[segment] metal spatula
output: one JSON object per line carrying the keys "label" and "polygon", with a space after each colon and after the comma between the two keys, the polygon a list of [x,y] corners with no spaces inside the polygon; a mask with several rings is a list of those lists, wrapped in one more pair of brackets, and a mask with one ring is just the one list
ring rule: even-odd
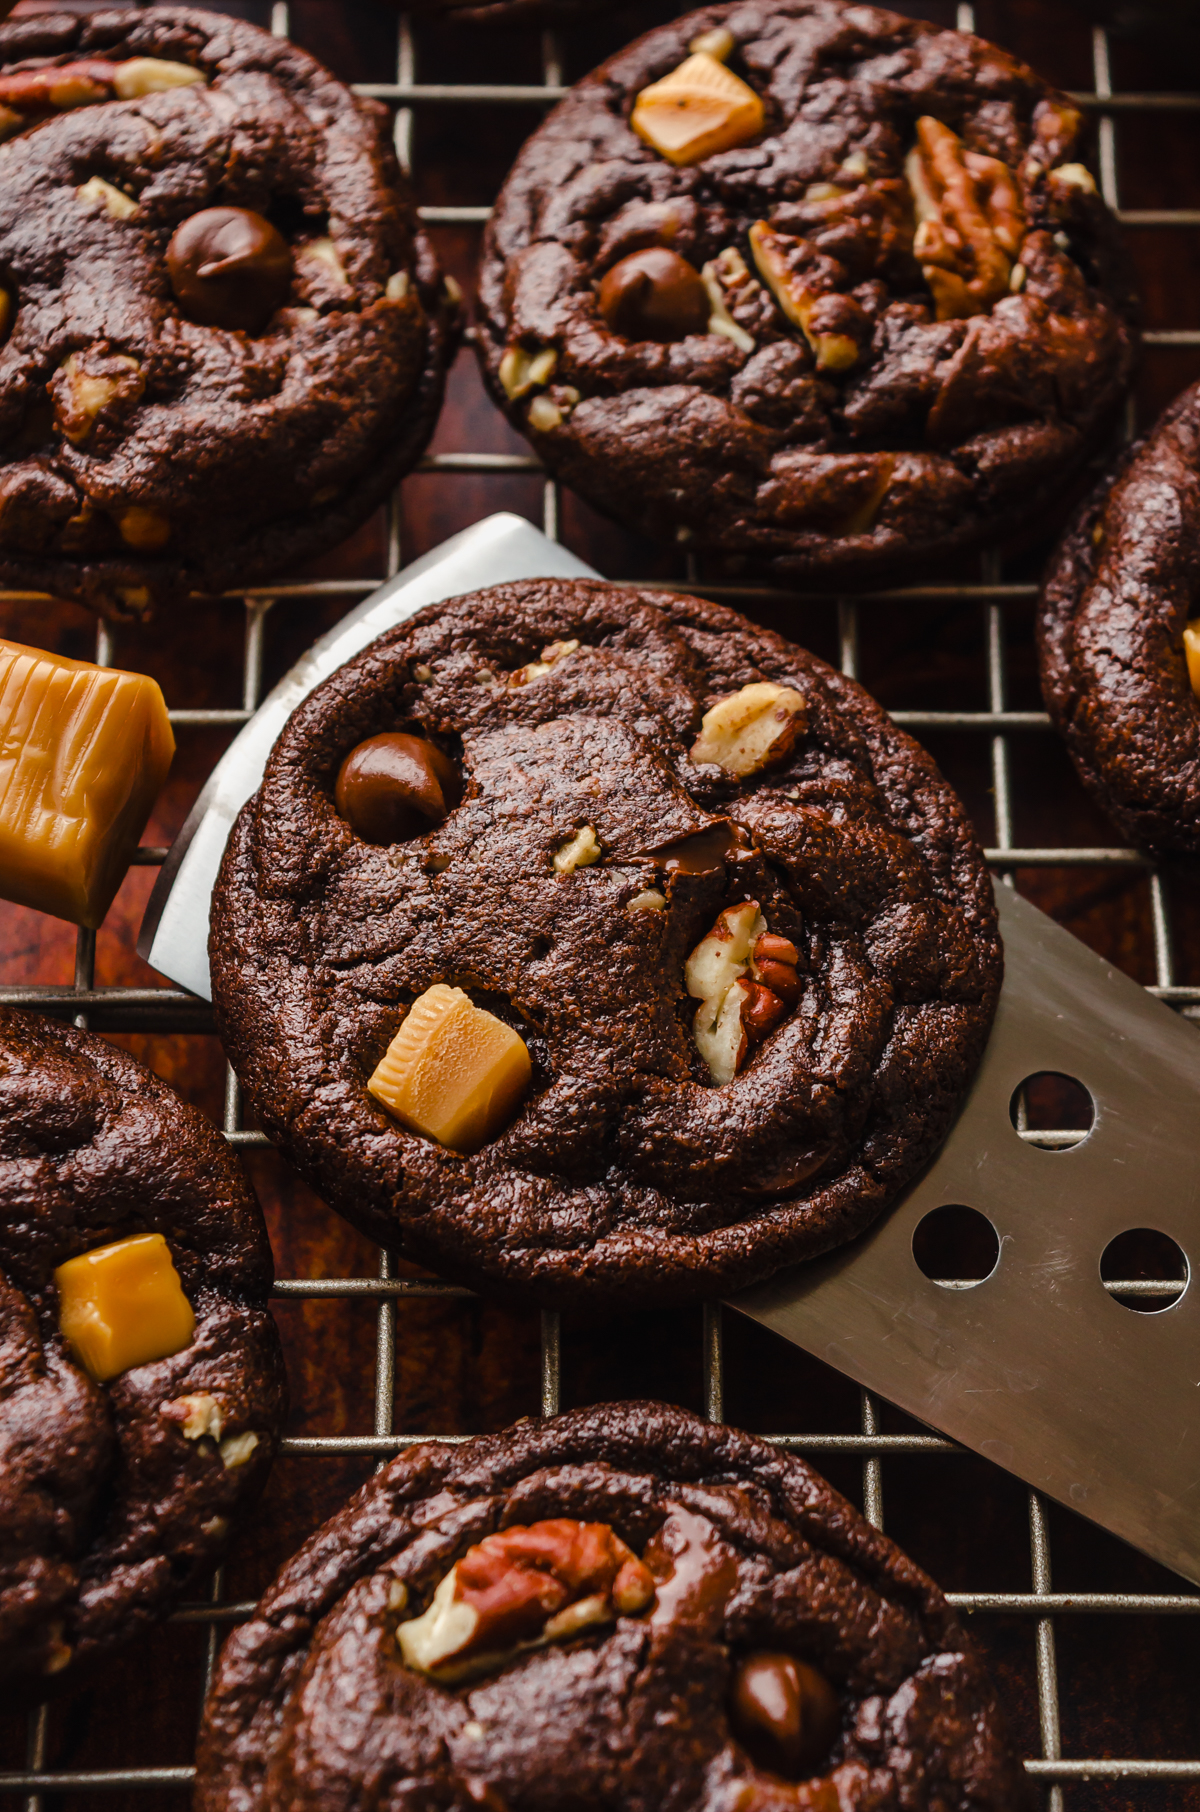
{"label": "metal spatula", "polygon": [[[1127,1229],[1157,1229],[1178,1243],[1190,1268],[1200,1260],[1200,1039],[1193,1028],[1005,886],[996,887],[1007,967],[996,1022],[972,1090],[947,1141],[921,1178],[875,1228],[854,1244],[737,1297],[732,1305],[906,1410],[1200,1584],[1200,1292],[1186,1283],[1174,1305],[1138,1313],[1104,1290],[1099,1263],[1108,1243]],[[982,1212],[999,1236],[999,1257],[990,1276],[971,1287],[948,1287],[925,1276],[914,1255],[914,1233],[930,1212],[950,1203]],[[1070,1076],[1089,1090],[1096,1114],[1090,1133],[1069,1149],[1039,1150],[1014,1127],[1013,1095],[1027,1079],[1045,1071]]]}
{"label": "metal spatula", "polygon": [[[737,1299],[734,1305],[916,1415],[1200,1582],[1200,1308],[1191,1289],[1163,1313],[1135,1314],[1105,1294],[1099,1274],[1099,1256],[1115,1233],[1138,1226],[1159,1227],[1200,1263],[1200,1178],[1191,1151],[1200,1092],[1200,1040],[1191,1028],[1005,887],[998,889],[1008,969],[995,1029],[973,1090],[946,1145],[925,1174],[875,1230],[855,1245]],[[531,576],[598,576],[519,517],[498,514],[478,524],[408,568],[352,611],[281,682],[223,757],[168,857],[147,910],[138,947],[157,970],[208,998],[207,933],[212,888],[233,819],[260,781],[266,757],[288,715],[312,688],[384,630],[427,604],[486,585]],[[959,1202],[988,1216],[999,1234],[1002,1252],[994,1273],[976,1288],[948,1290],[925,1278],[913,1258],[912,1233],[930,1209]],[[1023,1143],[1009,1116],[1012,1093],[1030,1074],[1050,1070],[1077,1077],[1092,1093],[1097,1117],[1089,1137],[1074,1149],[1048,1153]]]}

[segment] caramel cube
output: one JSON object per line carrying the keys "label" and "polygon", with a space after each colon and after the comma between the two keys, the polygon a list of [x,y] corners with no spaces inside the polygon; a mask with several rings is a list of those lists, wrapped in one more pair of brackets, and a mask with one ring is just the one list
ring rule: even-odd
{"label": "caramel cube", "polygon": [[93,929],[101,923],[121,882],[172,760],[175,744],[160,687],[147,676],[104,668],[0,640],[0,896]]}
{"label": "caramel cube", "polygon": [[1189,679],[1193,691],[1200,699],[1200,619],[1194,619],[1186,625],[1183,634],[1183,644]]}
{"label": "caramel cube", "polygon": [[134,1367],[170,1356],[189,1345],[195,1330],[195,1315],[184,1293],[164,1237],[157,1232],[132,1237],[79,1255],[59,1266],[54,1274],[59,1296],[59,1327],[74,1356],[94,1380],[102,1383]]}
{"label": "caramel cube", "polygon": [[748,142],[764,129],[764,107],[757,93],[707,50],[694,53],[667,76],[638,93],[631,119],[632,127],[645,143],[676,166],[692,165],[713,154]]}
{"label": "caramel cube", "polygon": [[532,1070],[527,1047],[518,1034],[489,1012],[475,1006],[465,991],[439,983],[429,988],[414,1003],[367,1084],[370,1094],[407,1128],[459,1153],[472,1154],[503,1130],[513,1116],[528,1087]]}

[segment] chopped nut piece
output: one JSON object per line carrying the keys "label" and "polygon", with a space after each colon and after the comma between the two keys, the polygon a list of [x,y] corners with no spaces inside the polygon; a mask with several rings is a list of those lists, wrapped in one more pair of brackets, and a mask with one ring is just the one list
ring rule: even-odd
{"label": "chopped nut piece", "polygon": [[224,1412],[216,1399],[208,1393],[197,1393],[172,1400],[163,1406],[162,1413],[179,1422],[184,1439],[197,1440],[208,1437],[219,1441],[224,1425]]}
{"label": "chopped nut piece", "polygon": [[172,760],[174,741],[161,691],[148,676],[99,667],[0,640],[0,897],[93,928],[100,924],[120,884]]}
{"label": "chopped nut piece", "polygon": [[399,1580],[394,1579],[389,1583],[388,1598],[388,1610],[397,1611],[403,1609],[407,1606],[409,1596],[408,1589],[405,1583]]}
{"label": "chopped nut piece", "polygon": [[917,120],[917,144],[906,159],[906,171],[919,223],[912,247],[934,298],[938,320],[962,318],[985,312],[1009,292],[1011,270],[1025,233],[1024,211],[1016,176],[1002,161],[967,150],[952,130],[928,115]]}
{"label": "chopped nut piece", "polygon": [[563,1518],[506,1529],[473,1546],[441,1580],[425,1613],[398,1626],[395,1636],[405,1663],[438,1679],[453,1682],[502,1663],[513,1654],[556,1640],[567,1640],[589,1628],[644,1609],[653,1601],[656,1586],[647,1569],[607,1524],[586,1524]]}
{"label": "chopped nut piece", "polygon": [[732,32],[723,27],[718,27],[700,34],[689,43],[689,51],[694,54],[705,53],[723,64],[733,52],[736,42]]}
{"label": "chopped nut piece", "polygon": [[329,277],[340,287],[349,287],[349,281],[340,255],[334,241],[328,237],[322,237],[296,248],[293,256],[298,268],[307,263],[315,264],[320,272]]}
{"label": "chopped nut piece", "polygon": [[144,378],[138,360],[123,354],[111,354],[92,348],[84,352],[69,354],[52,382],[55,421],[63,435],[75,445],[81,444],[91,433],[101,412],[119,402],[130,403],[139,400],[144,388]]}
{"label": "chopped nut piece", "polygon": [[627,903],[627,910],[631,912],[660,911],[665,909],[667,904],[665,896],[658,889],[648,889],[640,892],[632,897]]}
{"label": "chopped nut piece", "polygon": [[552,399],[545,395],[536,395],[530,403],[527,416],[530,426],[539,432],[549,432],[561,425],[563,418],[562,413]]}
{"label": "chopped nut piece", "polygon": [[190,1344],[195,1330],[195,1315],[184,1293],[164,1237],[157,1232],[132,1237],[76,1256],[55,1269],[54,1278],[59,1298],[59,1326],[76,1359],[96,1382],[104,1382],[132,1368],[174,1355]]}
{"label": "chopped nut piece", "polygon": [[259,1436],[256,1432],[248,1431],[225,1439],[220,1442],[218,1451],[223,1465],[227,1470],[236,1469],[246,1464],[259,1444]]}
{"label": "chopped nut piece", "polygon": [[603,852],[590,825],[584,825],[571,840],[560,847],[554,854],[553,865],[558,874],[572,873],[576,868],[589,866],[600,860]]}
{"label": "chopped nut piece", "polygon": [[683,974],[688,993],[702,1002],[692,1022],[695,1042],[717,1085],[727,1082],[742,1068],[751,1046],[763,1040],[783,1020],[799,998],[798,953],[791,941],[769,933],[757,903],[750,901],[723,910],[711,932],[692,950]]}
{"label": "chopped nut piece", "polygon": [[747,972],[756,943],[766,931],[766,923],[756,901],[749,901],[724,909],[712,930],[693,950],[685,967],[684,978],[687,991],[694,999],[707,1000],[723,998],[730,986]]}
{"label": "chopped nut piece", "polygon": [[77,198],[86,204],[99,203],[114,220],[128,220],[138,211],[138,202],[118,188],[99,176],[93,176],[76,190]]}
{"label": "chopped nut piece", "polygon": [[750,228],[749,239],[756,266],[788,321],[801,329],[811,347],[819,370],[844,370],[855,363],[859,355],[859,341],[866,338],[870,326],[860,305],[851,297],[823,288],[812,287],[803,268],[797,268],[797,261],[803,261],[811,249],[804,239],[776,232],[764,221],[758,221]]}
{"label": "chopped nut piece", "polygon": [[121,515],[118,525],[122,538],[128,546],[142,552],[155,552],[165,546],[171,536],[171,526],[168,520],[158,512],[141,506],[132,506]]}
{"label": "chopped nut piece", "polygon": [[1193,691],[1200,699],[1200,618],[1188,622],[1183,633],[1183,644],[1189,679]]}
{"label": "chopped nut piece", "polygon": [[143,95],[206,82],[204,72],[190,65],[152,57],[129,58],[116,65],[111,84],[117,96],[122,99],[138,98]]}
{"label": "chopped nut piece", "polygon": [[399,302],[407,299],[410,287],[409,272],[401,270],[394,273],[389,277],[385,289],[385,299],[394,302]]}
{"label": "chopped nut piece", "polygon": [[1097,191],[1097,185],[1090,171],[1080,163],[1059,165],[1050,171],[1050,179],[1069,188],[1075,188],[1085,193],[1095,195]]}
{"label": "chopped nut piece", "polygon": [[694,164],[713,154],[748,142],[762,132],[765,115],[762,101],[755,91],[707,50],[695,52],[667,76],[638,93],[631,117],[631,127],[645,143],[677,167]]}
{"label": "chopped nut piece", "polygon": [[539,660],[528,662],[508,675],[507,682],[509,687],[521,687],[541,678],[560,662],[578,651],[580,644],[576,638],[549,644],[542,649]]}
{"label": "chopped nut piece", "polygon": [[475,1006],[464,991],[436,983],[414,1002],[366,1086],[373,1097],[408,1129],[460,1153],[471,1154],[503,1130],[515,1112],[528,1087],[532,1071],[527,1047],[517,1033],[493,1015]]}
{"label": "chopped nut piece", "polygon": [[514,400],[534,389],[548,384],[557,366],[557,352],[547,347],[535,353],[515,344],[507,348],[501,360],[499,371],[500,382],[509,398]]}
{"label": "chopped nut piece", "polygon": [[857,179],[866,178],[870,172],[870,166],[868,158],[862,150],[856,150],[845,158],[840,168],[840,173],[845,176]]}
{"label": "chopped nut piece", "polygon": [[806,724],[807,714],[804,697],[794,689],[769,682],[756,682],[721,700],[704,714],[700,734],[691,748],[690,757],[694,763],[711,762],[742,778],[788,757]]}
{"label": "chopped nut piece", "polygon": [[1028,274],[1024,263],[1018,263],[1013,266],[1010,276],[1009,288],[1011,293],[1019,293],[1023,288]]}
{"label": "chopped nut piece", "polygon": [[413,675],[416,680],[422,684],[429,683],[433,678],[433,669],[426,664],[417,664],[413,670]]}
{"label": "chopped nut piece", "polygon": [[200,1527],[203,1534],[215,1541],[223,1541],[229,1532],[229,1520],[223,1517],[217,1516],[202,1523]]}
{"label": "chopped nut piece", "polygon": [[19,69],[0,77],[0,104],[25,116],[69,110],[109,99],[116,65],[104,59],[85,58],[64,64],[50,64],[39,67]]}
{"label": "chopped nut piece", "polygon": [[721,281],[719,261],[710,261],[704,265],[701,275],[710,303],[710,314],[707,326],[708,333],[728,338],[741,351],[748,353],[755,351],[755,342],[752,336],[734,320],[729,313]]}

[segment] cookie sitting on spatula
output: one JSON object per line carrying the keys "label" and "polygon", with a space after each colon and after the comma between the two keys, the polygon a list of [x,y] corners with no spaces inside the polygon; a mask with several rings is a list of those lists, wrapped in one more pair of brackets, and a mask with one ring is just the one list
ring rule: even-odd
{"label": "cookie sitting on spatula", "polygon": [[373,1236],[444,1273],[546,1302],[678,1299],[742,1286],[854,1236],[881,1212],[942,1139],[984,1048],[1002,962],[990,882],[963,808],[928,756],[854,683],[780,637],[699,599],[577,580],[507,584],[429,609],[382,637],[320,686],[291,717],[231,838],[214,899],[210,955],[215,1001],[225,1045],[264,1127],[327,1200]]}

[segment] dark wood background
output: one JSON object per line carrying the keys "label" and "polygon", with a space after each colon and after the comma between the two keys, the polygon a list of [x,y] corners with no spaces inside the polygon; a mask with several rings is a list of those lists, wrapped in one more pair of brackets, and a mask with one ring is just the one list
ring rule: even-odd
{"label": "dark wood background", "polygon": [[[1200,1755],[1200,1664],[1195,1617],[1074,1616],[1056,1619],[1064,1755],[1176,1758]],[[401,1304],[396,1333],[396,1427],[408,1433],[466,1433],[496,1428],[539,1407],[538,1320],[481,1301],[425,1301]],[[1027,1490],[975,1456],[888,1457],[882,1470],[886,1529],[949,1590],[1031,1590]],[[202,1674],[204,1629],[176,1621],[53,1709],[47,1766],[68,1769],[182,1764],[190,1761]],[[1070,89],[1092,88],[1092,22],[1112,19],[1113,88],[1172,92],[1194,84],[1200,38],[1189,6],[1091,7],[1059,0],[981,0],[977,27]],[[985,622],[978,602],[861,607],[861,678],[892,709],[986,709]],[[307,1301],[277,1305],[292,1382],[291,1434],[369,1433],[373,1425],[374,1305]],[[563,1406],[622,1395],[658,1395],[702,1407],[700,1309],[585,1327],[563,1322]],[[846,1379],[753,1325],[726,1315],[726,1418],[755,1431],[857,1432],[860,1394]],[[114,662],[155,674],[174,708],[240,705],[243,617],[240,602],[200,602],[147,628],[118,630]],[[419,201],[428,205],[489,203],[539,109],[425,106],[417,110],[413,158]],[[1141,982],[1155,980],[1148,878],[1138,869],[1029,867],[1015,876],[1020,890]],[[230,1555],[226,1596],[255,1598],[280,1564],[368,1473],[370,1461],[286,1455]],[[377,1256],[267,1151],[248,1154],[282,1277],[373,1275]],[[1043,729],[1012,740],[1017,845],[1112,845],[1117,836],[1083,796],[1059,743]],[[1168,111],[1119,117],[1118,170],[1124,208],[1200,207],[1200,118]],[[422,474],[407,479],[401,498],[406,561],[491,511],[509,507],[540,522],[542,484],[536,476]],[[397,12],[381,0],[292,0],[291,34],[349,81],[393,79]],[[419,22],[414,32],[420,81],[542,80],[539,31]],[[1055,1590],[1174,1592],[1182,1582],[1070,1513],[1049,1507]],[[1200,230],[1138,227],[1128,231],[1150,329],[1200,328]],[[977,1614],[972,1623],[1001,1682],[1024,1754],[1040,1755],[1033,1619]],[[76,950],[73,929],[33,913],[0,905],[0,983],[71,983]],[[225,1068],[215,1036],[185,1032],[116,1036],[219,1121]],[[619,531],[568,495],[562,509],[562,538],[610,577],[683,577],[676,556]],[[469,347],[454,367],[434,451],[525,451],[484,395]],[[133,947],[154,871],[132,870],[96,943],[99,984],[155,985]],[[0,634],[86,659],[95,651],[95,622],[73,604],[0,602]],[[221,730],[187,728],[145,841],[168,843],[230,736]],[[607,7],[561,33],[568,80],[676,8],[651,4]],[[968,733],[930,737],[930,747],[972,810],[982,842],[995,842],[989,738]],[[347,598],[277,604],[266,619],[266,686],[348,608]],[[1200,1806],[1200,1783],[1087,1783],[1065,1787],[1070,1812]],[[1137,421],[1145,424],[1184,385],[1200,377],[1200,348],[1149,349],[1137,386]],[[834,604],[797,596],[750,612],[830,659],[838,658]],[[1200,983],[1200,875],[1183,863],[1168,871],[1181,983]],[[1005,610],[1010,708],[1039,708],[1029,605]],[[338,578],[382,573],[386,530],[381,516],[310,572]],[[128,1804],[139,1812],[180,1812],[184,1791],[49,1794],[44,1803],[76,1812]],[[470,290],[479,229],[435,227],[445,266]],[[25,1765],[26,1723],[0,1709],[0,1769]],[[837,1459],[823,1469],[857,1502],[862,1496],[862,1463]],[[1036,578],[1045,548],[1007,564],[1005,578]],[[271,8],[256,1],[219,7],[266,26]],[[953,5],[898,8],[953,24]],[[885,1410],[887,1430],[916,1426]],[[19,13],[65,9],[23,0]]]}

